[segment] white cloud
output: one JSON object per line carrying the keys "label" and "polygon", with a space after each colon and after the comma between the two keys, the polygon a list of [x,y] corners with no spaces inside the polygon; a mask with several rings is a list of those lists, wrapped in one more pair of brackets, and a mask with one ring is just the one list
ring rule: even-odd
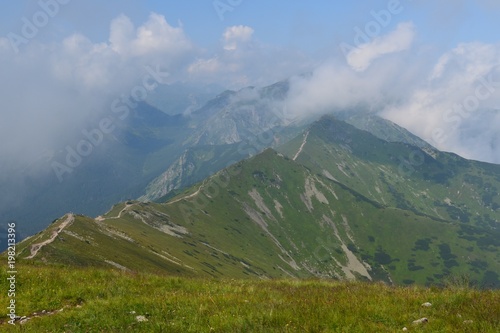
{"label": "white cloud", "polygon": [[194,47],[186,36],[181,27],[176,28],[172,26],[166,21],[164,16],[155,13],[151,13],[147,22],[136,29],[128,17],[121,15],[111,22],[109,42],[112,49],[119,54],[123,56],[132,56],[136,57],[145,56],[160,55],[164,57],[168,55],[172,56],[179,56],[188,52]]}
{"label": "white cloud", "polygon": [[190,64],[187,70],[190,80],[198,82],[212,83],[216,82],[231,89],[239,89],[249,85],[260,86],[274,83],[298,73],[312,70],[311,61],[302,54],[294,50],[266,45],[253,38],[254,30],[247,26],[232,26],[226,28],[221,38],[222,43],[218,49],[208,55],[198,57],[195,61]]}
{"label": "white cloud", "polygon": [[0,38],[0,51],[4,51],[8,50],[11,46],[10,47],[10,42],[7,38],[1,37]]}
{"label": "white cloud", "polygon": [[133,54],[136,55],[142,55],[159,52],[163,55],[167,54],[176,55],[180,55],[190,50],[192,47],[191,43],[185,35],[182,28],[175,28],[169,25],[163,16],[153,13],[145,24],[137,29],[137,38],[132,42]]}
{"label": "white cloud", "polygon": [[364,71],[371,65],[373,61],[381,57],[381,56],[406,50],[411,46],[415,35],[415,26],[410,22],[402,23],[397,26],[396,30],[384,36],[375,38],[373,41],[360,45],[352,50],[347,55],[347,61],[350,66],[357,71]]}
{"label": "white cloud", "polygon": [[219,60],[217,56],[213,58],[207,59],[199,59],[197,60],[188,67],[188,73],[197,74],[201,74],[205,73],[210,74],[218,72],[221,69],[222,65]]}
{"label": "white cloud", "polygon": [[500,144],[497,132],[500,125],[500,112],[496,111],[500,108],[500,45],[493,45],[478,43],[468,43],[459,45],[454,49],[441,56],[436,65],[431,69],[427,80],[423,81],[404,103],[387,109],[382,115],[410,130],[440,149],[457,153],[468,158],[500,163]]}
{"label": "white cloud", "polygon": [[240,25],[238,26],[233,26],[226,28],[226,29],[223,35],[224,49],[228,51],[233,51],[238,49],[239,45],[251,41],[254,31],[251,27]]}
{"label": "white cloud", "polygon": [[[291,82],[291,87],[288,99],[289,111],[295,116],[306,116],[361,108],[375,112],[379,111],[388,105],[398,103],[406,98],[422,77],[421,69],[423,65],[420,61],[416,61],[414,54],[400,54],[393,56],[389,55],[408,48],[413,40],[414,32],[414,26],[410,23],[404,23],[397,26],[396,30],[378,38],[372,42],[361,46],[358,51],[351,51],[348,55],[348,66],[337,60],[331,60],[316,68],[310,76],[295,77]],[[376,66],[369,66],[375,59],[379,59]],[[412,66],[407,65],[412,62]]]}
{"label": "white cloud", "polygon": [[[171,27],[162,15],[151,14],[147,21],[136,29],[126,16],[120,16],[111,22],[109,42],[95,43],[82,34],[74,34],[59,42],[43,44],[37,40],[30,41],[18,54],[14,54],[6,38],[0,38],[0,61],[2,65],[0,80],[1,88],[0,93],[0,142],[9,143],[0,145],[0,156],[2,156],[2,169],[19,170],[31,163],[46,151],[52,151],[66,145],[71,145],[81,139],[81,132],[109,111],[111,101],[130,92],[130,89],[140,81],[146,73],[145,66],[160,67],[173,73],[177,72],[194,57],[193,46],[184,33],[182,27]],[[1,182],[8,173],[1,172],[0,177]]]}
{"label": "white cloud", "polygon": [[294,77],[291,81],[291,86],[287,103],[289,105],[288,110],[292,117],[314,115],[332,112],[352,107],[356,105],[366,103],[372,100],[374,103],[378,95],[380,86],[373,81],[354,72],[351,69],[341,65],[337,62],[331,61],[319,67],[309,77]]}
{"label": "white cloud", "polygon": [[130,19],[126,16],[122,14],[111,22],[110,28],[110,32],[109,41],[112,49],[116,52],[120,54],[125,54],[129,52],[130,45],[130,41],[134,39],[134,26]]}

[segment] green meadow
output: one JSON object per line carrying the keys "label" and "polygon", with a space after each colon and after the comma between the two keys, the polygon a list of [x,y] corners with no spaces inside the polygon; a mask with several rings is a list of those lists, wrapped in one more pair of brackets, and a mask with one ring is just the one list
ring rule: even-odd
{"label": "green meadow", "polygon": [[[196,279],[161,275],[128,273],[105,269],[42,265],[33,263],[18,265],[16,293],[16,311],[19,316],[28,316],[21,325],[20,320],[13,325],[9,324],[5,309],[1,317],[0,331],[5,332],[259,332],[399,332],[405,327],[411,332],[500,332],[500,290],[476,290],[456,281],[443,288],[409,286],[395,287],[380,283],[316,280]],[[2,290],[8,290],[6,272],[1,271]],[[416,325],[411,322],[424,317],[429,318],[426,324]],[[8,304],[7,292],[1,292],[0,304]],[[421,305],[429,301],[433,306],[425,307]]]}

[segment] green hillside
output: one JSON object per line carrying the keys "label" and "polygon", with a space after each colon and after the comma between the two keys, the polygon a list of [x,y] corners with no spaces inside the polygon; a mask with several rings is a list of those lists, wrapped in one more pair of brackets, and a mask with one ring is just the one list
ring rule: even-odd
{"label": "green hillside", "polygon": [[500,220],[500,199],[498,191],[500,187],[500,166],[492,164],[466,160],[454,154],[440,152],[432,148],[420,148],[404,143],[384,141],[365,131],[361,131],[352,126],[329,117],[325,117],[313,125],[309,131],[279,149],[288,156],[293,156],[302,145],[302,152],[297,155],[295,160],[315,172],[337,181],[361,193],[368,198],[386,206],[395,207],[434,217],[440,219],[465,223],[463,233],[473,236],[474,225],[493,231]]}
{"label": "green hillside", "polygon": [[[424,179],[424,171],[431,175],[441,169],[447,170],[440,160],[426,159],[421,172],[415,172],[410,182],[397,173],[397,157],[418,149],[407,145],[389,143],[332,118],[325,118],[311,126],[309,131],[290,143],[288,157],[269,149],[251,159],[234,164],[163,204],[132,202],[118,204],[107,214],[96,219],[80,216],[64,216],[43,232],[21,243],[19,258],[30,257],[33,246],[49,238],[53,239],[28,260],[82,266],[113,267],[126,271],[136,271],[186,276],[226,278],[308,278],[312,277],[380,281],[399,284],[441,285],[448,276],[464,276],[477,286],[498,287],[500,267],[498,232],[490,226],[471,219],[468,223],[453,218],[446,206],[419,210],[419,202],[408,194],[419,189],[417,185],[425,183],[429,199],[420,199],[424,203],[436,200],[447,187],[430,177]],[[466,163],[456,157],[445,155],[443,159],[454,172],[462,171]],[[469,162],[474,168],[470,172],[481,172],[495,166]],[[470,214],[484,214],[479,203],[468,207]],[[492,170],[483,180],[493,181],[494,175]],[[348,143],[348,149],[335,142],[340,139]],[[404,201],[396,193],[402,193],[411,200]],[[450,176],[446,180],[453,185],[457,181]],[[371,180],[370,175],[381,176]],[[391,186],[399,192],[390,192]]]}
{"label": "green hillside", "polygon": [[[498,332],[500,313],[500,291],[481,291],[453,286],[445,289],[412,287],[391,287],[379,283],[339,282],[316,280],[277,280],[269,281],[222,279],[194,279],[143,274],[131,274],[105,269],[68,267],[25,264],[18,266],[20,281],[17,296],[17,314],[23,319],[15,322],[15,326],[10,325],[5,314],[0,314],[0,332],[194,332],[400,332],[405,327],[411,332],[474,332],[481,333]],[[7,290],[6,275],[2,269],[0,276],[2,289]],[[0,304],[8,304],[7,293],[0,293]],[[425,317],[429,321],[425,324],[417,325],[412,322]],[[421,306],[430,301],[431,307]]]}

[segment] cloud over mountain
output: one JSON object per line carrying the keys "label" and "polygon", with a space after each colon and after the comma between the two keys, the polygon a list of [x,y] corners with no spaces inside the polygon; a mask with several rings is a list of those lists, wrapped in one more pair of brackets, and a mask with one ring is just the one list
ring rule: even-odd
{"label": "cloud over mountain", "polygon": [[251,27],[245,26],[239,25],[241,26],[234,26],[226,28],[226,29],[223,35],[224,45],[224,49],[229,51],[233,51],[237,49],[239,43],[244,43],[250,41],[254,32],[254,31]]}
{"label": "cloud over mountain", "polygon": [[[137,85],[142,85],[144,77],[149,73],[146,67],[168,71],[174,76],[179,67],[191,59],[194,47],[184,33],[182,27],[173,27],[161,15],[151,14],[146,22],[136,28],[123,14],[111,22],[109,42],[94,42],[82,34],[73,34],[58,42],[46,43],[34,39],[16,53],[7,38],[0,38],[0,81],[3,88],[0,92],[0,141],[4,143],[0,147],[1,162],[0,167],[0,211],[4,208],[13,207],[29,188],[30,179],[36,179],[52,173],[48,160],[66,146],[76,146],[81,139],[83,131],[95,128],[103,117],[109,113],[113,100],[126,98]],[[156,84],[150,79],[147,83],[152,87]],[[147,94],[154,93],[152,89],[143,91]],[[141,89],[141,99],[145,97]]]}
{"label": "cloud over mountain", "polygon": [[[343,111],[347,109],[360,108],[377,112],[392,104],[405,99],[414,88],[416,83],[422,79],[421,68],[425,65],[415,60],[413,54],[400,52],[409,48],[413,39],[414,27],[411,23],[397,25],[395,30],[355,49],[346,55],[346,59],[331,58],[315,68],[310,75],[297,76],[292,79],[290,94],[287,102],[291,113],[298,115],[320,114],[330,112]],[[407,62],[414,62],[409,70]],[[376,65],[371,63],[377,59]]]}
{"label": "cloud over mountain", "polygon": [[500,101],[499,85],[500,45],[474,42],[460,44],[436,57],[436,50],[415,40],[420,27],[411,22],[403,22],[348,53],[346,58],[331,56],[314,57],[292,47],[269,45],[258,39],[258,31],[248,25],[230,25],[221,30],[218,44],[211,47],[201,47],[192,41],[182,24],[172,25],[161,14],[151,13],[141,25],[134,24],[130,18],[122,14],[110,21],[108,39],[97,41],[77,32],[58,41],[32,40],[16,54],[7,38],[0,37],[0,80],[3,88],[0,92],[0,140],[5,143],[0,148],[1,183],[20,184],[14,175],[33,163],[50,155],[63,146],[77,144],[82,131],[91,127],[108,112],[114,99],[126,97],[134,86],[139,85],[147,73],[146,66],[160,68],[169,74],[168,81],[215,83],[234,89],[250,85],[263,86],[292,76],[286,111],[293,115],[317,115],[338,110],[361,108],[377,113],[407,128],[439,148],[461,154],[465,157],[500,163],[500,140],[497,133],[500,123],[498,108]]}
{"label": "cloud over mountain", "polygon": [[428,78],[414,91],[404,103],[395,107],[387,108],[383,115],[388,118],[407,128],[441,149],[455,152],[468,158],[477,159],[500,163],[500,140],[497,129],[500,128],[500,45],[495,45],[479,43],[465,43],[442,55],[434,67],[430,69]]}
{"label": "cloud over mountain", "polygon": [[[27,157],[33,149],[39,151],[53,146],[53,141],[62,141],[76,129],[82,128],[87,120],[109,111],[109,104],[112,100],[129,91],[146,73],[145,66],[160,66],[165,70],[175,72],[178,65],[189,59],[193,46],[180,27],[175,28],[168,24],[163,16],[152,13],[148,20],[136,30],[127,17],[121,16],[111,22],[109,42],[94,43],[82,34],[74,34],[66,38],[59,43],[44,44],[33,41],[17,54],[7,46],[4,38],[0,52],[0,59],[3,63],[0,80],[5,88],[0,91],[1,123],[0,140],[12,143],[1,147],[0,154],[7,159]],[[32,137],[38,137],[34,143]]]}
{"label": "cloud over mountain", "polygon": [[406,22],[398,25],[394,31],[384,36],[376,38],[372,41],[362,44],[355,48],[347,54],[347,62],[357,71],[364,71],[377,59],[385,55],[406,50],[411,46],[415,35],[415,30],[414,25],[410,22]]}

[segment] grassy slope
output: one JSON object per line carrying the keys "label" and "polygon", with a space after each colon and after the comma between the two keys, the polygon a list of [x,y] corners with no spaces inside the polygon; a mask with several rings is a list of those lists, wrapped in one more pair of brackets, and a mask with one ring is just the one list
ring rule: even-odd
{"label": "grassy slope", "polygon": [[[31,245],[47,239],[58,229],[65,218],[56,221],[45,231],[19,244],[17,304],[18,314],[31,316],[34,312],[64,310],[29,320],[22,328],[1,324],[0,331],[51,332],[115,332],[130,331],[159,332],[248,332],[396,332],[407,326],[412,331],[453,332],[498,332],[500,324],[500,292],[457,288],[447,289],[412,287],[391,287],[381,284],[335,282],[323,280],[282,280],[292,275],[300,278],[323,277],[346,277],[346,272],[339,267],[348,265],[349,257],[345,249],[371,267],[370,274],[375,280],[392,280],[397,283],[444,284],[447,275],[468,275],[473,282],[487,286],[497,281],[500,270],[498,248],[487,228],[491,221],[472,219],[468,223],[428,217],[420,209],[406,210],[399,208],[395,197],[382,190],[386,184],[370,179],[370,171],[378,169],[408,198],[411,194],[397,170],[377,163],[390,161],[390,157],[374,154],[367,163],[341,152],[347,148],[370,155],[370,147],[358,147],[350,141],[342,148],[312,134],[296,162],[269,150],[247,161],[241,162],[195,186],[165,204],[119,203],[99,221],[80,215],[32,260],[25,260]],[[476,196],[481,180],[484,189],[493,189],[498,170],[494,166],[470,161],[465,172],[454,164],[452,170],[461,177],[468,173],[470,188],[466,195]],[[414,189],[427,182],[420,173],[409,176]],[[480,203],[489,198],[494,204],[498,199],[491,191],[490,196],[469,205],[471,211],[483,207]],[[390,146],[393,157],[408,154],[407,146]],[[444,198],[451,190],[437,185],[428,191]],[[411,321],[426,316],[430,323],[422,327],[414,327]],[[7,291],[6,273],[0,272],[1,287]],[[353,170],[340,171],[337,163],[347,163]],[[278,278],[272,281],[258,281],[247,277]],[[0,304],[7,304],[7,293],[0,293]],[[135,315],[146,315],[148,322],[137,322]],[[437,207],[439,215],[450,214],[446,207]],[[291,152],[296,152],[303,139],[298,138]],[[455,157],[449,155],[438,163],[450,163]],[[322,173],[326,167],[339,182]],[[112,265],[126,267],[126,271],[111,270]],[[426,301],[433,303],[431,308],[420,307]],[[448,177],[450,188],[458,181]],[[417,200],[408,200],[414,207],[419,208]],[[336,153],[336,161],[324,153]],[[351,271],[359,279],[363,278],[358,272]],[[170,235],[158,229],[168,228]],[[307,164],[314,159],[318,164]]]}
{"label": "grassy slope", "polygon": [[[329,172],[334,178],[371,199],[385,205],[408,209],[439,218],[490,228],[496,225],[500,219],[500,197],[498,191],[500,187],[500,166],[467,160],[453,154],[434,151],[427,152],[416,147],[400,143],[390,143],[377,138],[368,132],[360,131],[349,125],[329,117],[325,117],[311,127],[307,143],[296,161],[318,173]],[[303,141],[303,137],[298,137],[279,149],[287,155],[293,156]]]}
{"label": "grassy slope", "polygon": [[[500,325],[500,292],[455,288],[440,289],[436,288],[400,287],[354,282],[331,282],[315,280],[276,280],[272,281],[192,279],[142,274],[131,274],[95,268],[81,269],[24,264],[18,266],[19,278],[16,302],[18,315],[31,317],[25,324],[13,327],[5,322],[7,316],[1,315],[0,331],[15,332],[212,332],[397,332],[406,327],[415,332],[498,332]],[[426,316],[430,322],[423,327],[412,326],[412,321]],[[5,272],[1,270],[0,277],[2,289],[7,289]],[[34,313],[41,314],[42,310],[50,312],[60,309],[64,311],[34,317]],[[6,293],[0,293],[0,304],[7,304]],[[139,323],[136,319],[139,314],[145,316],[149,321]],[[420,305],[425,302],[431,302],[433,307],[425,308]]]}
{"label": "grassy slope", "polygon": [[[499,223],[500,219],[500,198],[497,193],[500,186],[500,166],[467,160],[453,154],[422,150],[416,147],[398,143],[391,143],[378,139],[368,132],[359,131],[351,126],[329,117],[325,117],[311,127],[302,152],[295,160],[314,172],[332,177],[366,197],[382,205],[412,211],[418,215],[425,215],[448,222],[447,232],[441,245],[435,240],[436,235],[444,230],[427,228],[415,246],[440,257],[448,257],[447,266],[456,265],[454,254],[447,256],[448,249],[458,245],[455,239],[459,238],[470,242],[471,246],[462,250],[455,255],[465,260],[473,271],[488,271],[488,275],[498,277],[500,257],[499,249],[500,243]],[[300,136],[279,149],[288,156],[294,156],[304,141],[304,136]],[[494,265],[490,268],[482,258],[484,252],[492,256]],[[438,264],[429,258],[427,265],[409,264],[412,268]],[[391,223],[387,223],[386,232],[385,236],[391,235]],[[420,252],[411,254],[418,258],[430,255]],[[407,232],[418,233],[419,227],[415,226]],[[395,243],[386,237],[385,244]],[[359,246],[363,248],[368,244],[364,244]],[[429,247],[424,244],[435,244]]]}
{"label": "grassy slope", "polygon": [[[267,150],[254,158],[237,164],[194,187],[165,204],[124,203],[114,207],[101,222],[80,216],[52,243],[44,247],[35,259],[74,265],[108,267],[114,263],[133,271],[160,272],[184,276],[219,277],[266,277],[275,278],[292,277],[362,278],[362,270],[350,267],[356,260],[367,269],[372,279],[399,283],[440,284],[445,275],[468,275],[475,283],[489,286],[496,281],[494,274],[500,270],[497,251],[483,251],[475,241],[460,237],[461,226],[436,220],[396,208],[384,207],[321,175],[312,174],[309,170],[271,150]],[[31,245],[39,240],[32,238],[19,245],[19,258],[25,258]],[[173,230],[186,230],[171,236],[157,229],[168,225]]]}

